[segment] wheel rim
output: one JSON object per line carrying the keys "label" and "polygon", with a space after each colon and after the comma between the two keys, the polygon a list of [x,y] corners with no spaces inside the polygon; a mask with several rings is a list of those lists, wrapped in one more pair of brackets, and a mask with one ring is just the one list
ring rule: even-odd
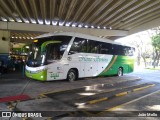
{"label": "wheel rim", "polygon": [[122,76],[123,72],[122,74],[122,69],[120,67],[118,71],[118,76]]}
{"label": "wheel rim", "polygon": [[69,75],[69,81],[74,81],[76,77],[74,72],[70,72]]}

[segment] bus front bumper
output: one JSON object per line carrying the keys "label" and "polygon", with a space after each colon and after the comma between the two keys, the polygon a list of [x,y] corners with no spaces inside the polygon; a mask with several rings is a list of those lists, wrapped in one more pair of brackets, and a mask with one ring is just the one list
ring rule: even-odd
{"label": "bus front bumper", "polygon": [[46,81],[47,79],[47,70],[44,70],[35,72],[27,70],[25,70],[25,73],[28,78],[30,78],[41,81]]}

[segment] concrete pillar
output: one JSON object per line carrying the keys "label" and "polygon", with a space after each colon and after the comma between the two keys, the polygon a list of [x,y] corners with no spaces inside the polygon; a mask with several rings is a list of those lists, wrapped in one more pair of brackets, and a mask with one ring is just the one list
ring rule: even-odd
{"label": "concrete pillar", "polygon": [[0,54],[9,54],[10,48],[10,33],[11,32],[7,31],[0,30]]}

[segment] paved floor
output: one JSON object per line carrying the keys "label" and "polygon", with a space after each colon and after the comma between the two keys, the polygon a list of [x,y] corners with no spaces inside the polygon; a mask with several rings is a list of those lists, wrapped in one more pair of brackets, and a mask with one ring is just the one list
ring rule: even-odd
{"label": "paved floor", "polygon": [[[47,113],[52,114],[52,118],[56,118],[65,119],[75,119],[74,117],[68,117],[71,116],[82,116],[75,118],[78,119],[82,119],[86,120],[91,119],[106,119],[106,116],[110,116],[109,119],[127,119],[127,117],[120,117],[129,115],[127,111],[135,111],[131,114],[133,117],[129,118],[133,120],[135,116],[138,120],[139,119],[151,119],[151,117],[142,117],[138,118],[136,117],[139,114],[146,114],[145,111],[160,111],[160,104],[159,100],[160,98],[159,94],[160,86],[160,77],[159,75],[160,71],[146,70],[136,72],[120,77],[112,76],[114,77],[92,78],[81,79],[74,82],[69,82],[65,80],[61,81],[43,82],[36,81],[25,78],[23,78],[22,74],[17,73],[4,75],[0,76],[0,98],[3,98],[7,96],[12,96],[24,94],[30,96],[32,99],[25,101],[16,102],[8,103],[0,103],[0,111],[8,111],[13,110],[24,111],[54,111],[54,114],[49,112]],[[48,118],[46,117],[42,118],[31,118],[33,119],[44,120]],[[13,120],[22,119],[20,118],[12,118],[10,119]],[[5,120],[5,119],[9,120],[10,118],[5,118],[0,118],[0,119]],[[7,107],[13,105],[11,110]],[[152,119],[159,119],[156,117],[152,117]],[[141,111],[141,113],[137,112],[136,111]],[[119,116],[118,118],[114,116]]]}

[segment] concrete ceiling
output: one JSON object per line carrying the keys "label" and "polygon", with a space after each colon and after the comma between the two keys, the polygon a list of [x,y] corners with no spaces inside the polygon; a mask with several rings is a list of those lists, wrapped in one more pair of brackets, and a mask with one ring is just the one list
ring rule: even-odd
{"label": "concrete ceiling", "polygon": [[[18,34],[18,31],[25,31],[40,32],[69,31],[80,32],[90,34],[107,38],[115,40],[117,38],[131,34],[151,28],[155,27],[160,25],[160,0],[0,0],[0,29],[5,29],[11,30],[11,37],[15,37],[15,34]],[[20,36],[24,37],[26,33],[22,32]],[[35,32],[33,36],[34,37]]]}

